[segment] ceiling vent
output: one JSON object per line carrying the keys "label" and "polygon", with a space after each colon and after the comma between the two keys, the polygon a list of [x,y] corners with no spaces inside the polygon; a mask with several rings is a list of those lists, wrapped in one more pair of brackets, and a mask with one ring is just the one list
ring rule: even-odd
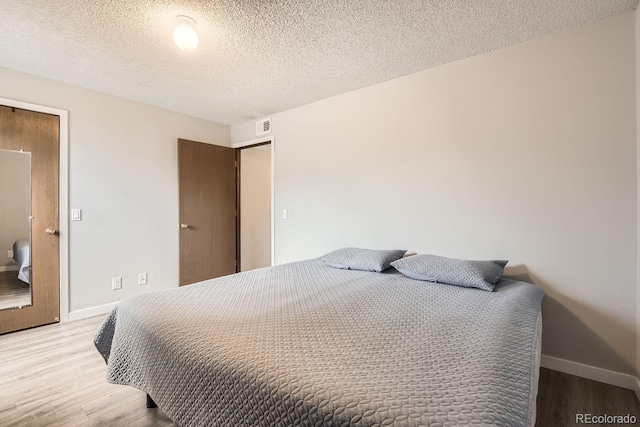
{"label": "ceiling vent", "polygon": [[271,132],[271,120],[272,119],[269,118],[262,120],[256,122],[256,134],[257,136],[266,134]]}

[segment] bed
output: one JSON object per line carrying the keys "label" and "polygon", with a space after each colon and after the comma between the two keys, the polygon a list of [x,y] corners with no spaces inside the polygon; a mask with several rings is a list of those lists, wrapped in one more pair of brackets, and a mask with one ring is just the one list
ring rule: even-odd
{"label": "bed", "polygon": [[444,426],[471,425],[534,426],[539,363],[541,325],[540,304],[543,293],[531,284],[501,278],[492,292],[413,280],[391,269],[381,273],[333,269],[323,264],[318,258],[223,277],[180,288],[137,296],[125,301],[112,311],[95,336],[95,345],[107,363],[107,382],[136,387],[147,393],[168,416],[181,426],[350,426],[425,425]]}
{"label": "bed", "polygon": [[21,239],[14,242],[13,247],[13,257],[15,261],[18,265],[18,279],[30,285],[30,272],[31,268],[30,261],[30,247],[29,240],[25,239]]}

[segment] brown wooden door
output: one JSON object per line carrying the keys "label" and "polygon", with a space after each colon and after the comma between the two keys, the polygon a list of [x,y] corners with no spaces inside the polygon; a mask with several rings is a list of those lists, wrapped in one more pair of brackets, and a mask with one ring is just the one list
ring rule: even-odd
{"label": "brown wooden door", "polygon": [[178,139],[180,234],[179,242],[180,250],[180,267],[179,282],[180,286],[235,273],[237,248],[236,233],[236,149],[180,139]]}
{"label": "brown wooden door", "polygon": [[[32,293],[32,305],[22,308],[0,310],[0,334],[50,323],[59,322],[59,241],[57,232],[59,223],[58,200],[59,176],[59,117],[57,116],[4,106],[0,106],[0,149],[31,152],[31,189],[32,195],[31,247],[31,271],[30,278]],[[47,228],[54,234],[47,234]]]}

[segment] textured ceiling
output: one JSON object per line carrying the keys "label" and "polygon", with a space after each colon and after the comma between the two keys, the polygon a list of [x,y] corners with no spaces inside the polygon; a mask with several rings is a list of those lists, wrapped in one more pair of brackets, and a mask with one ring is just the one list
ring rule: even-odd
{"label": "textured ceiling", "polygon": [[[523,41],[556,31],[634,9],[639,0],[450,0],[446,1],[298,0],[259,1],[203,0],[0,0],[0,66],[30,73],[227,124],[236,124],[407,74]],[[197,21],[200,44],[195,52],[182,52],[173,44],[172,33],[176,15],[189,15]]]}

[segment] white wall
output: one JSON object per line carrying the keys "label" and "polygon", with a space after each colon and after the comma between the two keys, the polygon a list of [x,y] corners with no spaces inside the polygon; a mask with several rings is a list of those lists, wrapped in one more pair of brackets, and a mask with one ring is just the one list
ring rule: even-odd
{"label": "white wall", "polygon": [[[275,174],[276,213],[287,207],[289,220],[276,216],[276,263],[318,256],[338,247],[404,248],[415,251],[469,259],[511,259],[506,273],[533,282],[547,293],[543,306],[544,329],[543,350],[545,354],[631,374],[636,364],[636,149],[634,13],[629,13],[383,83],[270,116],[276,138]],[[233,142],[254,138],[254,122],[231,127]]]}
{"label": "white wall", "polygon": [[13,249],[14,241],[21,239],[30,239],[30,222],[28,218],[31,214],[31,154],[0,149],[0,268],[13,267],[17,269],[17,265],[13,259],[8,257],[8,251]]}
{"label": "white wall", "polygon": [[241,150],[241,232],[241,271],[271,266],[271,145],[264,145]]}
{"label": "white wall", "polygon": [[[223,125],[6,69],[0,68],[0,97],[69,110],[69,199],[71,207],[83,209],[83,222],[70,222],[70,310],[74,311],[117,301],[138,293],[178,286],[178,209],[177,138],[183,138],[229,146],[230,128]],[[111,291],[111,277],[123,276],[123,290]],[[137,275],[142,272],[148,273],[148,286],[137,286]]]}

